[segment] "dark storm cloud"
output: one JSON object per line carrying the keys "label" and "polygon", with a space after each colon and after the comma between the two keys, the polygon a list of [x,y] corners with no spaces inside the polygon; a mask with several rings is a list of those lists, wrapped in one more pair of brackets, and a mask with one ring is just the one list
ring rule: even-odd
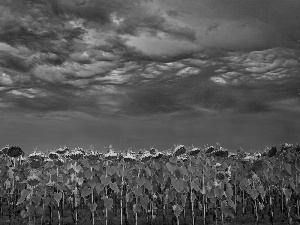
{"label": "dark storm cloud", "polygon": [[289,1],[290,5],[274,0],[275,7],[268,1],[258,4],[258,1],[244,2],[231,0],[227,4],[214,1],[192,1],[172,3],[171,9],[156,1],[115,0],[109,1],[100,0],[20,1],[1,2],[0,27],[0,108],[8,107],[12,110],[41,114],[63,111],[79,111],[96,116],[102,113],[119,114],[129,116],[158,114],[167,115],[192,111],[205,114],[227,111],[239,113],[266,113],[286,109],[292,111],[291,105],[300,103],[294,98],[299,80],[299,50],[291,44],[298,34],[298,16],[295,9],[298,5],[295,1]]}

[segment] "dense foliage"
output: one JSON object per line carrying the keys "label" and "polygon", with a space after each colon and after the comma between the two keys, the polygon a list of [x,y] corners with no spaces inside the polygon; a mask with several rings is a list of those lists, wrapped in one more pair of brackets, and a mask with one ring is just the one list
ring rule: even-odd
{"label": "dense foliage", "polygon": [[278,150],[275,146],[260,153],[247,153],[242,150],[230,152],[219,145],[206,147],[202,149],[180,145],[174,149],[160,152],[153,148],[148,151],[131,152],[133,151],[115,152],[110,145],[107,153],[102,153],[92,150],[85,150],[78,148],[71,150],[65,147],[45,153],[36,151],[25,157],[21,148],[14,146],[6,146],[0,150],[0,170],[1,182],[0,186],[1,208],[1,213],[6,202],[9,207],[9,223],[13,224],[19,221],[31,224],[42,224],[51,223],[56,217],[59,224],[63,224],[64,212],[71,211],[74,224],[78,223],[78,214],[81,208],[90,209],[90,224],[96,224],[98,220],[105,224],[109,224],[109,212],[113,211],[118,213],[120,219],[119,224],[129,224],[129,217],[133,212],[136,225],[141,218],[145,218],[149,224],[154,224],[158,214],[162,213],[165,224],[166,209],[171,208],[174,214],[173,222],[179,224],[181,216],[186,220],[187,210],[190,213],[192,224],[196,223],[195,209],[202,212],[201,220],[196,224],[208,224],[208,215],[213,215],[215,223],[224,223],[229,220],[233,220],[237,214],[237,205],[241,204],[243,214],[246,206],[249,202],[253,208],[254,222],[258,223],[260,214],[265,209],[268,213],[270,222],[273,223],[275,205],[279,204],[281,211],[286,214],[289,224],[298,223],[300,208],[299,200],[300,146],[283,143]]}

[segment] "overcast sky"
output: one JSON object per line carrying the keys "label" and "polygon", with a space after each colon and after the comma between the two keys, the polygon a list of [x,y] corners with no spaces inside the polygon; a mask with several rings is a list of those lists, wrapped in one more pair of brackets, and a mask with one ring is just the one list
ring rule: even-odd
{"label": "overcast sky", "polygon": [[276,146],[285,141],[295,143],[300,143],[300,97],[298,92],[300,87],[300,0],[292,0],[149,0],[1,0],[0,8],[0,148],[7,144],[20,146],[27,154],[35,149],[45,150],[66,145],[72,148],[78,146],[87,148],[92,144],[98,151],[111,144],[118,150],[156,147],[161,150],[173,148],[175,144],[193,145],[202,148],[205,144],[213,145],[218,142],[228,149],[262,150],[267,147]]}

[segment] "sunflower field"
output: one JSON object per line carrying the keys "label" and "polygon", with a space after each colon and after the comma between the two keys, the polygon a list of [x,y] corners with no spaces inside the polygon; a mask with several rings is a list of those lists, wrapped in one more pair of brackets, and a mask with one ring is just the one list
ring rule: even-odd
{"label": "sunflower field", "polygon": [[300,156],[300,146],[284,143],[278,148],[274,147],[266,149],[259,153],[247,153],[243,149],[232,152],[218,145],[204,147],[203,149],[178,145],[174,149],[162,151],[152,148],[148,151],[144,150],[137,152],[130,151],[118,152],[110,146],[106,153],[79,148],[71,149],[65,147],[45,152],[36,151],[26,156],[20,147],[14,146],[5,146],[0,151],[0,175],[1,179],[0,190],[0,224],[77,224],[132,225],[147,224],[151,225],[186,224],[192,225],[223,224],[299,224],[300,220]]}

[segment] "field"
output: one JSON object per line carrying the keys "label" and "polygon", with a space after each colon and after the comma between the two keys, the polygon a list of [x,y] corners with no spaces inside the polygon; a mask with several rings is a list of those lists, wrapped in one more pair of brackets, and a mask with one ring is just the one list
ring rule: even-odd
{"label": "field", "polygon": [[300,163],[298,159],[299,146],[283,143],[278,150],[275,146],[260,153],[247,153],[242,150],[235,152],[230,152],[219,145],[206,147],[204,149],[190,148],[180,145],[173,150],[159,151],[153,148],[148,151],[130,152],[132,151],[116,152],[110,147],[107,153],[101,153],[91,150],[61,148],[47,153],[34,152],[26,157],[21,148],[14,146],[5,146],[0,152],[0,174],[1,178],[0,191],[0,224],[106,224],[136,225],[145,224],[153,225],[166,224],[182,225],[209,224],[299,224],[300,219],[299,182]]}

